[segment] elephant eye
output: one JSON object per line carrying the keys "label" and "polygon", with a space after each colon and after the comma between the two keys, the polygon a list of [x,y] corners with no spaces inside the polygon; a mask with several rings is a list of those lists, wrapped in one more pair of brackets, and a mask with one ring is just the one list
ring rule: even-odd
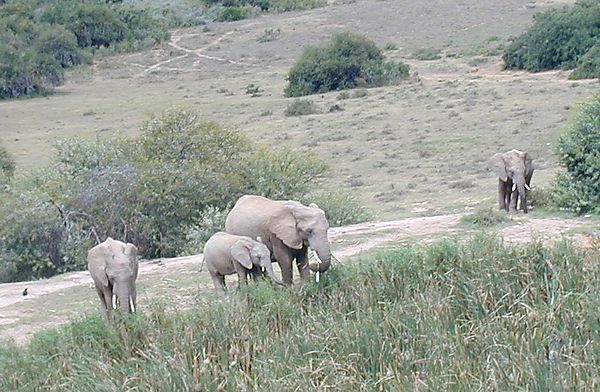
{"label": "elephant eye", "polygon": [[308,228],[306,231],[306,233],[310,235],[310,234],[314,233],[313,232],[312,228]]}

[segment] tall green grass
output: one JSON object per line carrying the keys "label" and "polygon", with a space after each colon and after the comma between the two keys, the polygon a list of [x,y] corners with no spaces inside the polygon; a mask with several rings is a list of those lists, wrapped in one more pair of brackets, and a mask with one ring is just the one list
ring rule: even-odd
{"label": "tall green grass", "polygon": [[598,251],[585,253],[564,242],[547,247],[539,243],[510,247],[491,236],[478,235],[466,243],[453,240],[372,254],[353,264],[335,266],[323,276],[319,284],[312,283],[293,290],[277,289],[266,283],[252,285],[224,301],[183,313],[170,313],[158,305],[151,312],[131,318],[117,328],[107,329],[98,317],[90,317],[56,330],[39,333],[25,349],[4,344],[0,350],[0,391],[103,391],[126,390],[157,391],[213,391],[220,387],[230,391],[310,391],[489,390],[529,390],[536,391],[597,390],[600,386],[600,348],[598,344],[600,325],[600,281]]}

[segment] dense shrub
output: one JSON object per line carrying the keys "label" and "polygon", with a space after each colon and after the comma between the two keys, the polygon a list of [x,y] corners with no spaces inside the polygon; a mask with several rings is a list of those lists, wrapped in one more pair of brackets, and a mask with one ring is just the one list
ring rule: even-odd
{"label": "dense shrub", "polygon": [[289,104],[284,112],[285,116],[300,116],[318,113],[318,109],[312,100],[306,99],[297,99]]}
{"label": "dense shrub", "polygon": [[6,4],[0,10],[0,98],[10,98],[26,95],[44,93],[63,83],[63,69],[86,62],[95,48],[111,46],[114,52],[136,49],[167,39],[169,35],[166,27],[150,14],[148,10],[120,4],[114,5],[101,1],[81,2],[73,0],[51,2],[31,0]]}
{"label": "dense shrub", "polygon": [[0,184],[6,183],[13,177],[15,170],[16,165],[13,157],[9,153],[4,146],[0,145]]}
{"label": "dense shrub", "polygon": [[247,193],[282,199],[297,199],[311,190],[326,170],[325,164],[311,154],[287,150],[274,151],[255,145],[242,133],[224,128],[215,123],[202,120],[195,112],[171,110],[143,125],[141,137],[134,139],[119,137],[108,140],[72,140],[59,143],[51,167],[10,182],[0,200],[0,281],[47,276],[71,270],[81,269],[85,260],[85,253],[92,243],[110,236],[135,243],[145,257],[152,258],[178,255],[190,250],[190,237],[196,242],[206,240],[206,234],[220,224],[225,213],[238,197]]}
{"label": "dense shrub", "polygon": [[577,79],[600,78],[600,42],[595,45],[582,56],[577,65],[577,67],[569,76],[570,79]]}
{"label": "dense shrub", "polygon": [[353,88],[358,86],[367,87],[386,85],[408,76],[409,66],[403,63],[386,62],[381,51],[372,41],[360,36],[348,32],[337,34],[328,45],[321,47],[308,47],[290,71],[288,76],[289,84],[285,89],[285,95],[294,97],[337,90]]}
{"label": "dense shrub", "polygon": [[247,18],[249,14],[249,10],[246,8],[235,6],[226,6],[228,7],[223,7],[220,15],[218,20],[227,22],[241,20]]}
{"label": "dense shrub", "polygon": [[508,221],[505,211],[499,211],[498,209],[489,207],[491,208],[481,208],[477,210],[473,213],[465,216],[460,220],[469,224],[480,227],[491,227]]}
{"label": "dense shrub", "polygon": [[556,196],[561,207],[579,214],[589,212],[600,213],[600,91],[587,102],[580,106],[573,120],[564,133],[559,139],[557,149],[559,160],[565,171],[559,174],[556,185]]}
{"label": "dense shrub", "polygon": [[[600,4],[596,1],[581,1],[572,6],[553,9],[542,13],[536,14],[534,23],[527,32],[515,39],[506,49],[503,55],[505,69],[523,69],[534,72],[560,68],[567,69],[576,67],[591,48],[600,43]],[[598,61],[589,57],[586,61],[586,68]],[[592,74],[598,72],[597,68]]]}
{"label": "dense shrub", "polygon": [[314,203],[324,210],[331,227],[335,227],[359,223],[367,221],[372,218],[371,212],[353,195],[347,191],[339,190],[315,190],[301,199],[305,204]]}

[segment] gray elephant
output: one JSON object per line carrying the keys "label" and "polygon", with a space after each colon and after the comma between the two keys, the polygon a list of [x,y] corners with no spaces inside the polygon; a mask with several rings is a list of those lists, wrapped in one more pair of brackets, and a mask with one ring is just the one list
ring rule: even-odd
{"label": "gray elephant", "polygon": [[138,273],[137,249],[135,245],[115,240],[109,237],[103,242],[89,250],[87,257],[88,269],[94,281],[97,292],[101,302],[101,310],[107,319],[111,319],[111,311],[119,306],[123,314],[135,312],[136,306],[136,288],[135,283]]}
{"label": "gray elephant", "polygon": [[[310,270],[317,272],[324,272],[330,267],[331,259],[331,251],[327,236],[329,225],[324,212],[314,204],[307,206],[295,201],[276,201],[259,196],[247,195],[241,197],[227,216],[225,226],[226,232],[237,235],[245,235],[253,238],[260,236],[271,253],[271,259],[278,262],[281,268],[283,281],[285,285],[291,285],[293,280],[292,264],[295,259],[302,282],[310,278]],[[308,265],[307,251],[309,246],[315,251],[319,262]]]}
{"label": "gray elephant", "polygon": [[237,273],[238,277],[239,285],[246,284],[248,275],[261,269],[264,268],[266,273],[275,284],[282,285],[282,282],[274,273],[271,262],[271,256],[269,250],[261,241],[259,236],[256,241],[249,237],[234,235],[223,232],[216,232],[206,243],[204,249],[204,259],[216,289],[218,293],[223,294],[226,288],[225,283],[225,276]]}
{"label": "gray elephant", "polygon": [[530,184],[534,169],[532,158],[526,151],[521,151],[514,149],[505,153],[496,153],[489,161],[489,166],[495,171],[499,178],[498,189],[498,193],[499,209],[506,210],[512,213],[516,213],[518,199],[520,198],[520,206],[524,213],[528,213],[526,194],[526,190],[530,190]]}

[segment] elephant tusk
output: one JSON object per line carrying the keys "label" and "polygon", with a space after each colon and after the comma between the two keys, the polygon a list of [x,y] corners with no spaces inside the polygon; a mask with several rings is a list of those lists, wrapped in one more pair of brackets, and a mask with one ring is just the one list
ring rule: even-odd
{"label": "elephant tusk", "polygon": [[525,184],[525,188],[528,190],[531,190],[530,186],[527,184]]}
{"label": "elephant tusk", "polygon": [[516,190],[517,186],[516,184],[513,184],[512,188],[512,192],[514,192]]}
{"label": "elephant tusk", "polygon": [[130,296],[129,295],[129,300],[131,312],[134,313],[135,313],[136,309],[135,310],[135,306],[133,302],[133,298]]}
{"label": "elephant tusk", "polygon": [[113,294],[112,297],[112,308],[116,310],[117,306],[117,299],[115,294]]}
{"label": "elephant tusk", "polygon": [[333,259],[337,261],[338,263],[343,264],[341,260],[332,253],[331,255]]}
{"label": "elephant tusk", "polygon": [[315,274],[315,279],[316,283],[319,283],[320,276],[320,272],[317,271]]}
{"label": "elephant tusk", "polygon": [[318,255],[316,251],[313,251],[313,255],[316,260],[318,264],[321,264],[322,262],[320,258],[319,259]]}

